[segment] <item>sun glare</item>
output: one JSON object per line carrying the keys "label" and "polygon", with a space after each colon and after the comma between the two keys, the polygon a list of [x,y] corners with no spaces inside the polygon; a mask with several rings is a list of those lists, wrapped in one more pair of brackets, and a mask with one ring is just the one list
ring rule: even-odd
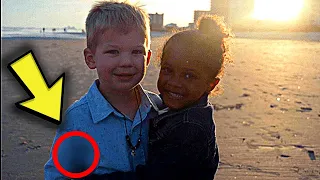
{"label": "sun glare", "polygon": [[285,21],[292,20],[298,17],[298,16],[300,12],[303,7],[304,0],[255,0],[255,5],[254,9],[253,16],[255,19],[264,20]]}

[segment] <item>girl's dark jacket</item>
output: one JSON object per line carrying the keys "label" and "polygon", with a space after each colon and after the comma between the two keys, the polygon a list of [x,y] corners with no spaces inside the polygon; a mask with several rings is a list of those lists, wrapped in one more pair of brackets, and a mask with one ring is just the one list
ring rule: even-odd
{"label": "girl's dark jacket", "polygon": [[148,160],[146,165],[139,165],[135,173],[131,172],[124,173],[122,172],[118,172],[106,175],[101,179],[123,179],[154,180],[213,180],[218,167],[219,159],[218,147],[216,143],[215,128],[213,113],[214,111],[213,107],[208,100],[208,95],[203,95],[198,102],[198,103],[182,110],[176,111],[165,109],[159,111],[160,115],[155,118],[150,120]]}

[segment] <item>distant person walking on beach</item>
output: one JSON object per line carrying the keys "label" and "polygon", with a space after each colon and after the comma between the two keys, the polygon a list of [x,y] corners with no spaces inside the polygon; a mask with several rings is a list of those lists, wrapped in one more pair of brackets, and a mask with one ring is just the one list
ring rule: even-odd
{"label": "distant person walking on beach", "polygon": [[163,50],[160,61],[161,68],[157,84],[160,95],[166,107],[159,111],[159,116],[150,120],[149,135],[148,159],[146,166],[137,166],[137,173],[114,173],[110,175],[100,176],[92,176],[93,179],[132,179],[155,180],[213,180],[219,164],[219,154],[216,140],[214,119],[213,115],[214,109],[208,100],[209,95],[213,93],[215,88],[223,74],[225,65],[230,60],[228,42],[229,33],[223,21],[217,16],[204,16],[199,22],[199,30],[192,30],[184,31],[174,34],[166,43]]}
{"label": "distant person walking on beach", "polygon": [[[140,83],[146,74],[146,69],[150,62],[151,53],[150,48],[150,29],[149,20],[146,12],[140,8],[127,3],[101,1],[95,4],[90,11],[86,20],[87,46],[84,51],[85,61],[87,65],[90,69],[96,69],[99,78],[92,84],[88,91],[82,98],[71,105],[66,111],[64,120],[58,128],[53,143],[53,147],[59,137],[70,131],[82,131],[92,136],[99,146],[100,152],[100,158],[99,163],[92,174],[108,174],[117,171],[135,171],[136,165],[144,165],[146,161],[148,138],[148,129],[149,119],[157,115],[157,108],[155,104],[150,101],[154,98],[160,100],[159,96],[143,89]],[[59,150],[60,154],[59,161],[63,168],[70,172],[77,173],[82,172],[91,166],[93,153],[82,145],[86,140],[79,141],[74,140],[66,141],[60,146]],[[51,151],[49,160],[45,165],[45,179],[49,180],[54,179],[66,178],[57,169],[53,161]]]}

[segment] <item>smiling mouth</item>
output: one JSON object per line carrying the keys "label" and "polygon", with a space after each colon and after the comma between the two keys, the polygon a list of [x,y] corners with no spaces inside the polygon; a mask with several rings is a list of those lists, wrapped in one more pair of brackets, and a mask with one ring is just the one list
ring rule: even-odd
{"label": "smiling mouth", "polygon": [[123,77],[129,76],[133,76],[135,74],[114,74],[117,76],[125,76]]}
{"label": "smiling mouth", "polygon": [[113,74],[118,78],[119,78],[123,80],[127,80],[132,78],[135,74]]}
{"label": "smiling mouth", "polygon": [[183,96],[177,93],[175,93],[168,91],[168,95],[173,99],[179,99],[183,98]]}

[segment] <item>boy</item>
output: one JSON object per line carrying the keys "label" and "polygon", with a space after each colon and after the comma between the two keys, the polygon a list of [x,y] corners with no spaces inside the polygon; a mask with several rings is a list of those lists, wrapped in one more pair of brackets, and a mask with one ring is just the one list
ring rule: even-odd
{"label": "boy", "polygon": [[[117,171],[134,171],[136,166],[146,162],[148,134],[148,120],[157,114],[155,104],[149,99],[156,95],[144,90],[139,83],[140,83],[146,73],[146,69],[150,62],[151,53],[150,49],[150,31],[149,20],[146,13],[138,7],[133,6],[127,3],[111,2],[99,2],[91,9],[86,20],[87,46],[84,51],[85,62],[90,69],[97,69],[98,79],[92,84],[87,93],[78,101],[73,104],[67,109],[63,122],[59,127],[53,145],[60,136],[67,132],[76,130],[85,132],[94,138],[99,147],[100,153],[100,161],[93,174],[108,174]],[[78,163],[66,161],[78,151],[69,144],[69,148],[58,148],[65,150],[59,159],[61,165],[68,171],[82,171],[74,167]],[[45,166],[45,179],[55,179],[64,177],[56,168],[52,160],[51,151],[49,160]],[[86,157],[78,161],[84,163],[87,167],[91,165],[92,159]],[[69,141],[65,141],[62,145]]]}

